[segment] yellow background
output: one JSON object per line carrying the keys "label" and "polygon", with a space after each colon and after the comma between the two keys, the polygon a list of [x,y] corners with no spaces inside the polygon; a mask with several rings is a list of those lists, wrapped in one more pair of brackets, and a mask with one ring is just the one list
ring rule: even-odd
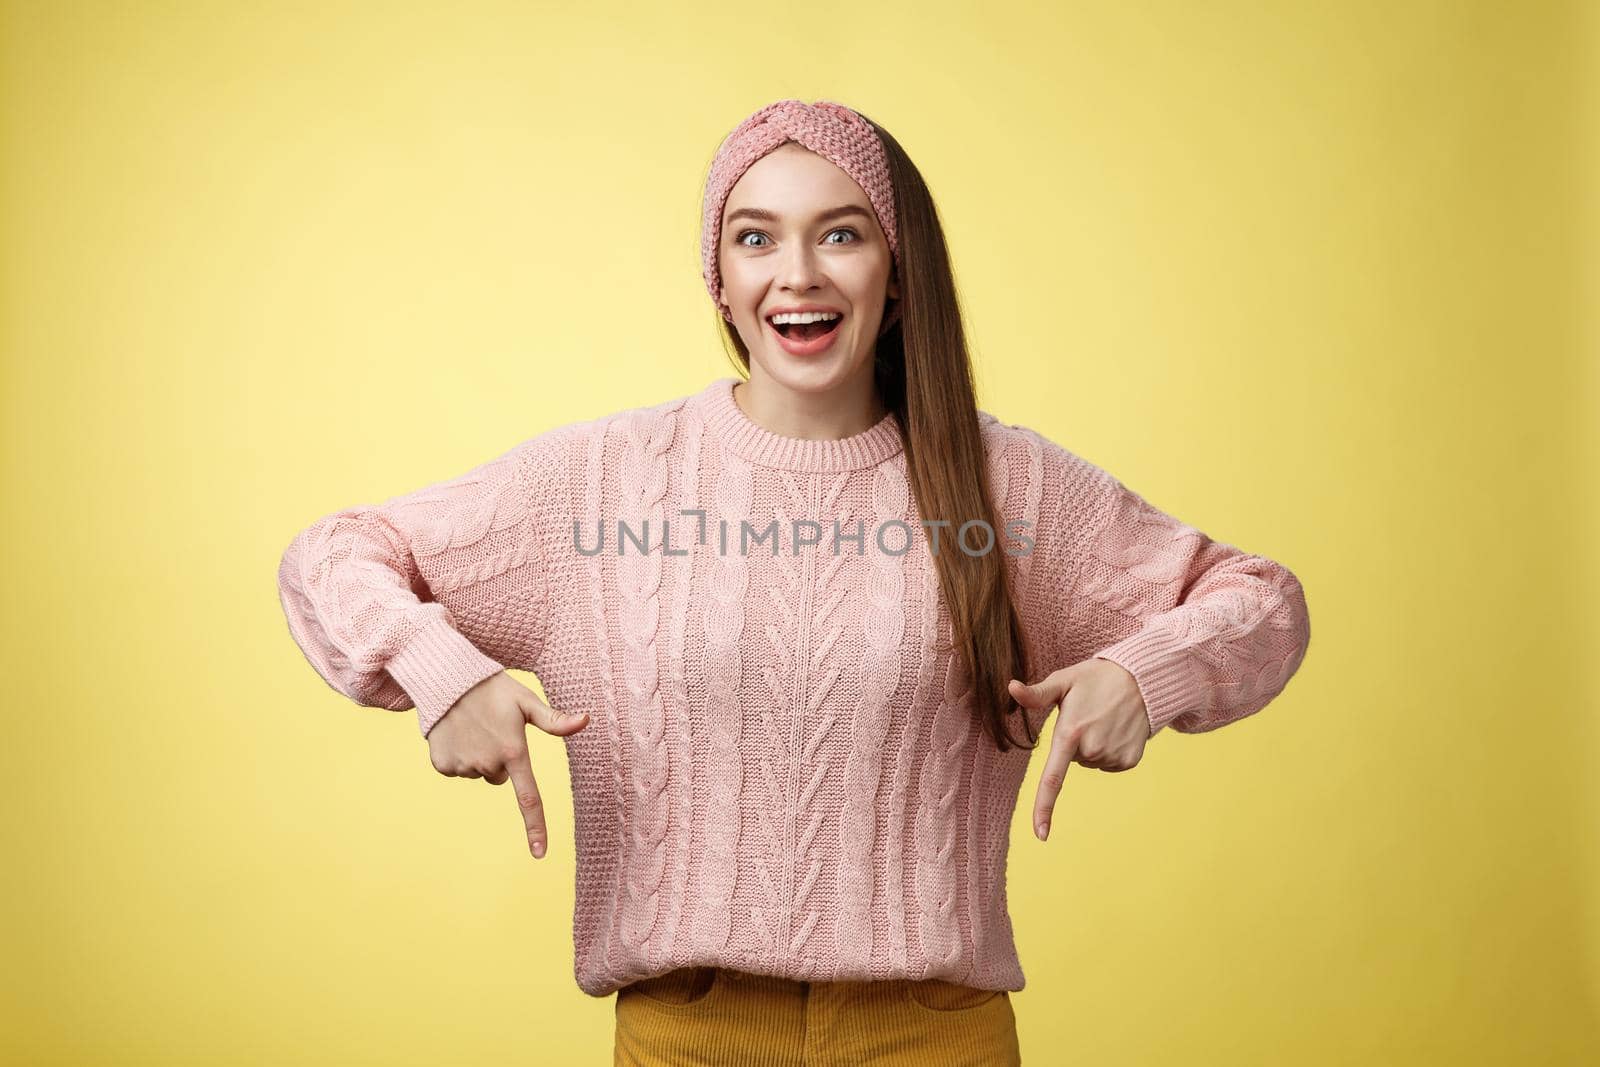
{"label": "yellow background", "polygon": [[1043,757],[1036,757],[1015,821],[1010,895],[1028,987],[1013,999],[1029,1064],[1575,1063],[1600,1056],[1600,762],[1596,759],[1597,421],[1595,5],[1515,2],[932,4],[856,5],[9,3],[3,9],[0,327],[4,378],[4,854],[0,1058],[14,1063],[609,1063],[613,1001],[585,997],[572,980],[571,799],[559,740],[531,734],[554,839],[548,859],[530,860],[510,789],[436,774],[412,716],[359,708],[325,687],[290,640],[273,583],[281,551],[314,518],[453,476],[548,427],[693,392],[729,369],[697,268],[700,182],[721,136],[756,107],[786,96],[850,102],[896,134],[929,179],[947,227],[987,410],[1042,431],[1215,537],[1282,560],[1304,581],[1314,625],[1309,657],[1283,696],[1256,717],[1207,736],[1160,735],[1131,774],[1072,770],[1047,845],[1026,827]]}

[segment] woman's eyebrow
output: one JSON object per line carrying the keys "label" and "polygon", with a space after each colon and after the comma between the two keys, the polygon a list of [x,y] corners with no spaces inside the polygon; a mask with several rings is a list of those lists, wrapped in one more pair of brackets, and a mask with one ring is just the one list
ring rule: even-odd
{"label": "woman's eyebrow", "polygon": [[[842,217],[855,216],[870,219],[871,216],[867,210],[857,205],[845,205],[827,210],[818,214],[814,221],[820,223],[828,222]],[[781,216],[773,212],[758,208],[747,207],[734,210],[725,221],[730,224],[741,217],[764,222],[778,222]]]}

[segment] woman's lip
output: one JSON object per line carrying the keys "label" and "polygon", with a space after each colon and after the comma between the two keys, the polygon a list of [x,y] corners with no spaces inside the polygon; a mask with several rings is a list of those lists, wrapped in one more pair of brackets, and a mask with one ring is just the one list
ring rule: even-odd
{"label": "woman's lip", "polygon": [[819,354],[830,348],[840,335],[845,316],[841,313],[828,333],[812,341],[802,342],[785,337],[769,320],[764,317],[763,321],[783,349],[791,355],[802,356],[810,356]]}

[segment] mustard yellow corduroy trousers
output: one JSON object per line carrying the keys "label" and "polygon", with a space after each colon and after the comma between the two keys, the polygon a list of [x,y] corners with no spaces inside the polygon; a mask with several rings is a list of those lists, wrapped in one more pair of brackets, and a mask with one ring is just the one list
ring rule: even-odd
{"label": "mustard yellow corduroy trousers", "polygon": [[668,972],[619,989],[616,1004],[615,1067],[892,1067],[1014,1067],[1022,1061],[1009,992],[980,990],[941,980],[802,982],[714,967],[690,967]]}

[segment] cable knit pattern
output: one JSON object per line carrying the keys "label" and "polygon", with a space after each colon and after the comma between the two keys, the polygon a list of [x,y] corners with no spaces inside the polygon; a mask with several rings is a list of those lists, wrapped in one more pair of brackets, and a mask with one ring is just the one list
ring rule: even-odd
{"label": "cable knit pattern", "polygon": [[[839,914],[835,938],[837,958],[835,974],[868,972],[872,969],[873,917],[876,882],[874,865],[878,812],[876,799],[880,789],[886,737],[891,720],[888,702],[898,682],[905,621],[905,581],[903,557],[883,551],[871,554],[862,621],[862,692],[856,707],[844,772],[844,795],[855,799],[841,810],[838,873],[835,890]],[[870,492],[874,532],[887,520],[906,520],[911,495],[903,456],[896,456],[875,469]]]}
{"label": "cable knit pattern", "polygon": [[617,577],[622,607],[615,620],[623,633],[628,713],[628,737],[632,746],[633,817],[624,827],[630,851],[624,865],[628,873],[622,905],[624,947],[638,953],[653,930],[659,911],[659,892],[664,872],[670,799],[667,795],[669,749],[664,739],[667,725],[660,684],[661,663],[655,646],[661,619],[660,582],[665,556],[651,540],[652,530],[661,531],[664,517],[662,501],[667,489],[666,450],[671,441],[675,422],[665,413],[647,411],[634,414],[627,428],[628,450],[619,471],[622,499],[621,519],[627,524],[627,535],[619,526]]}
{"label": "cable knit pattern", "polygon": [[940,699],[932,708],[932,735],[919,780],[920,802],[915,821],[918,852],[919,937],[921,942],[924,977],[951,972],[962,946],[956,922],[957,890],[953,858],[957,826],[955,798],[962,785],[960,772],[977,720],[970,712],[972,693],[970,678],[958,657],[945,656]]}
{"label": "cable knit pattern", "polygon": [[[672,764],[677,774],[671,792],[673,826],[690,826],[690,834],[671,837],[669,905],[663,917],[664,933],[652,946],[653,966],[661,966],[664,960],[687,959],[678,954],[677,938],[688,890],[691,860],[697,848],[693,791],[681,785],[684,774],[692,776],[695,759],[695,729],[689,692],[686,648],[690,598],[686,593],[693,588],[695,564],[699,556],[672,534],[672,526],[688,527],[691,516],[664,521],[664,541],[682,553],[675,557],[675,595],[671,609],[671,627],[668,648],[670,724],[668,742],[672,747]],[[685,405],[680,416],[684,422],[684,445],[678,467],[683,511],[698,511],[699,468],[703,421],[693,406]]]}
{"label": "cable knit pattern", "polygon": [[292,635],[330,687],[365,705],[398,710],[416,707],[424,734],[464,691],[498,671],[505,659],[537,657],[544,620],[544,579],[536,562],[539,539],[528,468],[561,448],[560,433],[506,453],[453,480],[374,506],[348,508],[322,519],[298,535],[280,560],[278,588]]}
{"label": "cable knit pattern", "polygon": [[1293,573],[1274,561],[1245,553],[1165,514],[1105,472],[1094,471],[1093,488],[1105,497],[1105,517],[1082,561],[1075,593],[1091,632],[1124,631],[1120,640],[1092,654],[1122,665],[1138,680],[1154,732],[1170,724],[1187,733],[1210,731],[1259,710],[1283,689],[1302,661],[1309,642],[1309,626],[1303,591]]}
{"label": "cable knit pattern", "polygon": [[[920,945],[912,946],[911,934],[920,938],[931,924],[928,876],[920,869],[928,849],[927,828],[918,811],[912,809],[909,828],[906,824],[909,797],[930,791],[922,781],[931,761],[933,727],[941,715],[936,700],[942,697],[944,681],[943,670],[950,636],[948,613],[940,595],[937,572],[931,556],[932,536],[919,533],[918,568],[921,581],[921,610],[920,645],[910,713],[902,734],[891,802],[892,817],[898,830],[891,842],[890,854],[898,869],[902,890],[892,903],[890,921],[890,949],[896,970],[905,969],[916,979],[930,976],[926,968],[917,964],[926,957]],[[944,551],[950,548],[947,527],[939,532]],[[931,518],[918,510],[918,522]]]}
{"label": "cable knit pattern", "polygon": [[[679,966],[708,965],[807,980],[945,979],[981,988],[1019,990],[1025,986],[1005,896],[1010,824],[1032,753],[997,750],[975,715],[970,673],[950,646],[950,625],[894,415],[844,440],[798,440],[770,433],[743,414],[726,377],[689,396],[550,429],[459,477],[319,520],[293,538],[278,567],[279,595],[291,636],[326,684],[359,705],[415,712],[425,736],[467,690],[503,667],[535,673],[553,707],[590,713],[589,726],[563,739],[572,777],[575,855],[574,968],[578,986],[595,997]],[[1283,565],[1223,543],[1163,513],[1104,471],[1039,434],[980,411],[990,493],[1005,527],[995,532],[1030,650],[1044,672],[1098,655],[1127,668],[1143,694],[1152,728],[1199,734],[1257,712],[1284,688],[1309,647],[1309,619],[1301,584]],[[940,551],[957,551],[954,526],[938,529]],[[1037,730],[1050,713],[1028,712]]]}
{"label": "cable knit pattern", "polygon": [[[738,852],[745,756],[742,750],[742,706],[739,699],[742,676],[741,644],[745,625],[745,599],[748,583],[746,557],[743,553],[718,551],[710,556],[712,579],[704,595],[705,611],[703,616],[708,730],[707,772],[710,776],[701,880],[693,914],[696,949],[702,959],[720,957],[730,934],[732,897],[739,866]],[[753,475],[750,463],[737,454],[722,454],[719,459],[718,485],[708,529],[718,531],[710,543],[723,546],[726,527],[751,514]]]}
{"label": "cable knit pattern", "polygon": [[[614,931],[622,916],[616,905],[622,875],[623,828],[619,820],[604,815],[629,810],[628,784],[622,759],[621,708],[609,634],[607,598],[617,590],[616,576],[607,577],[606,527],[616,528],[603,517],[615,512],[605,504],[608,434],[615,419],[599,422],[590,435],[583,457],[583,525],[574,529],[574,551],[584,543],[579,535],[594,529],[593,554],[588,556],[587,594],[593,667],[602,679],[598,695],[605,705],[582,733],[599,732],[600,745],[585,745],[582,753],[572,737],[564,738],[569,760],[584,759],[589,775],[573,776],[575,837],[581,870],[575,886],[574,935],[579,971],[620,969],[622,957],[615,949]],[[601,775],[610,795],[601,795]],[[547,690],[553,680],[540,676]]]}
{"label": "cable knit pattern", "polygon": [[[792,651],[798,639],[799,562],[792,555],[792,543],[786,547],[781,540],[781,525],[787,518],[782,500],[776,507],[775,545],[780,549],[772,556],[778,580],[766,588],[776,619],[762,628],[767,641],[765,662],[761,674],[766,685],[759,713],[763,728],[758,763],[769,804],[756,810],[761,829],[759,861],[760,903],[752,908],[752,918],[764,952],[778,958],[779,944],[785,942],[785,901],[788,822],[794,810],[787,785],[797,774],[798,758],[779,723],[779,716],[786,710],[795,667]],[[779,477],[787,492],[793,494],[793,479]],[[781,759],[783,775],[780,781],[778,764]]]}

